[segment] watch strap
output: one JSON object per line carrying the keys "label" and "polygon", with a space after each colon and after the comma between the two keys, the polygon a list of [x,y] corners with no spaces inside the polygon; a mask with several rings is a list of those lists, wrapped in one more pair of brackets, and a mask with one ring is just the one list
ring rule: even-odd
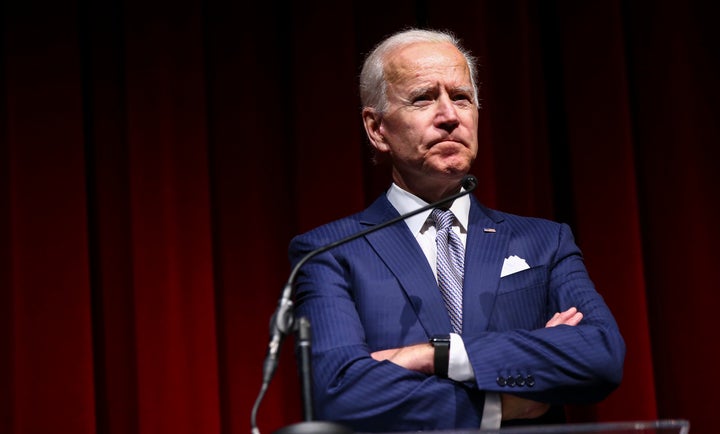
{"label": "watch strap", "polygon": [[430,342],[434,349],[434,371],[435,375],[445,378],[448,376],[449,359],[450,339],[450,335],[438,335],[430,338]]}

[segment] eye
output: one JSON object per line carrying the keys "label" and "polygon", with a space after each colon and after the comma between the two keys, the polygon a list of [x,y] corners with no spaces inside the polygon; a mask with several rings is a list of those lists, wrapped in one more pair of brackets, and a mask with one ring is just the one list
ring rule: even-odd
{"label": "eye", "polygon": [[465,92],[461,92],[452,96],[452,101],[456,106],[464,108],[468,108],[474,105],[473,98],[472,94]]}
{"label": "eye", "polygon": [[452,101],[466,101],[471,102],[472,100],[471,96],[469,94],[465,93],[459,93],[454,95],[453,95],[452,99],[454,100]]}
{"label": "eye", "polygon": [[415,105],[421,105],[432,100],[431,96],[427,94],[422,94],[416,96],[412,98],[412,103]]}

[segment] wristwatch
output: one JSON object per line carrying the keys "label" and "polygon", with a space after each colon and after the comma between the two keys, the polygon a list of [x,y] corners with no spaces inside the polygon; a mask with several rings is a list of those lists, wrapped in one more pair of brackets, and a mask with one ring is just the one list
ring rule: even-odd
{"label": "wristwatch", "polygon": [[434,371],[435,375],[445,378],[448,376],[449,357],[450,341],[450,337],[448,333],[447,335],[435,335],[430,338],[429,343],[434,347]]}

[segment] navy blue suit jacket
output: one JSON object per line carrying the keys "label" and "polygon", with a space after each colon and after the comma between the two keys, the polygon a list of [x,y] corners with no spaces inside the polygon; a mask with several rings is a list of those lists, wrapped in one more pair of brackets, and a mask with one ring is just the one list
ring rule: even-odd
{"label": "navy blue suit jacket", "polygon": [[[620,383],[625,345],[611,313],[589,279],[581,255],[568,226],[541,219],[516,216],[487,209],[471,198],[465,265],[462,336],[476,377],[474,382],[463,383],[411,371],[387,361],[377,362],[370,357],[370,352],[425,342],[433,335],[451,333],[451,325],[433,273],[419,245],[403,221],[317,256],[300,269],[296,287],[296,315],[309,317],[312,329],[315,409],[318,419],[339,421],[359,431],[402,431],[480,427],[485,391],[511,393],[553,404],[599,402]],[[323,226],[293,239],[289,247],[293,265],[311,250],[399,216],[384,194],[365,211]],[[576,306],[585,316],[578,326],[543,327],[552,314]],[[513,254],[525,259],[531,268],[500,278],[503,260]]]}

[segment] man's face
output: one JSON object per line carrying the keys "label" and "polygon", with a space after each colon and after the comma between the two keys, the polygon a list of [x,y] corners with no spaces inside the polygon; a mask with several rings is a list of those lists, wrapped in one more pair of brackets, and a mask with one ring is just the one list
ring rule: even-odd
{"label": "man's face", "polygon": [[371,141],[378,151],[389,155],[393,163],[395,182],[402,187],[410,187],[410,191],[426,185],[458,181],[468,172],[477,153],[477,138],[478,112],[468,68],[464,57],[453,45],[444,43],[416,43],[398,49],[390,53],[385,68],[388,108],[385,114],[372,117],[375,121],[367,124]]}

